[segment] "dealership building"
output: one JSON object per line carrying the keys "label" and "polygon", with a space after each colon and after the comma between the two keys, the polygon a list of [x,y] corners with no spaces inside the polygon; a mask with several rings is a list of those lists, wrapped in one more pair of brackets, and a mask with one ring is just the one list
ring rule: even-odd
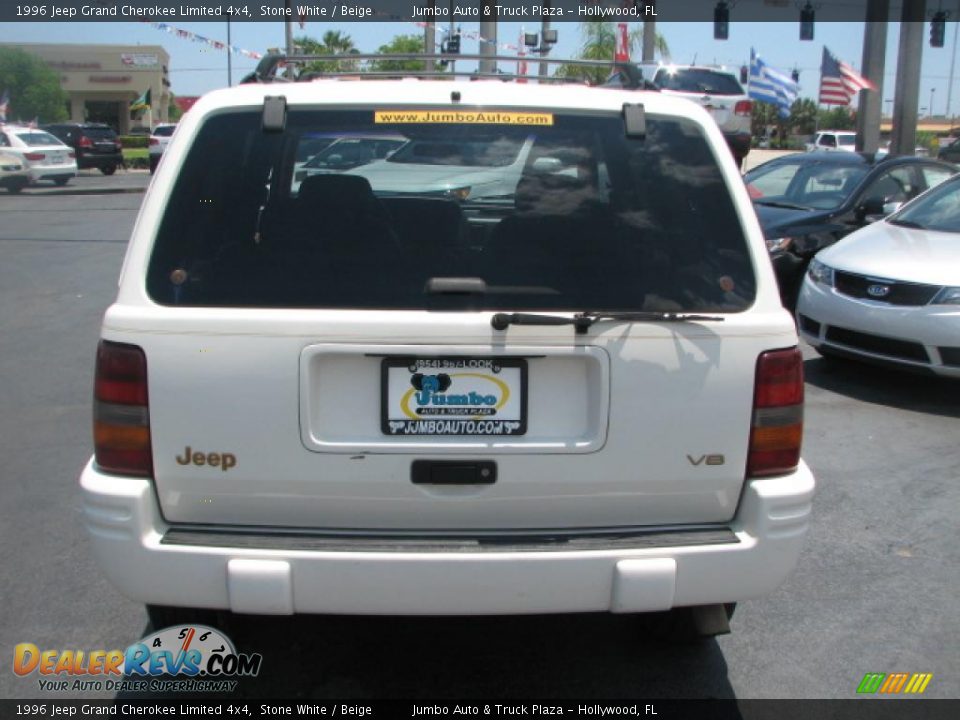
{"label": "dealership building", "polygon": [[[171,100],[170,83],[168,74],[169,56],[165,49],[158,45],[86,45],[27,43],[4,43],[5,46],[18,48],[42,59],[59,77],[61,87],[67,92],[69,120],[106,123],[124,135],[133,127],[152,125],[168,121],[168,110]],[[150,111],[129,111],[130,104],[150,89],[152,104]]]}

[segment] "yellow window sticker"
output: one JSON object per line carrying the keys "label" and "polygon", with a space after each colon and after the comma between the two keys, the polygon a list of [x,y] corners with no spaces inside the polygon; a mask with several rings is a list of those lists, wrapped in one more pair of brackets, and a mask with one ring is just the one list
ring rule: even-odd
{"label": "yellow window sticker", "polygon": [[374,111],[374,120],[375,124],[481,124],[553,126],[553,113],[514,112],[487,110],[398,110],[396,111]]}

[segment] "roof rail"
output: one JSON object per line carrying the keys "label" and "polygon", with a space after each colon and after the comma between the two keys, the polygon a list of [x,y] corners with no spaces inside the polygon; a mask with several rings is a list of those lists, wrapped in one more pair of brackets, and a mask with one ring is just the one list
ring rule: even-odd
{"label": "roof rail", "polygon": [[[350,77],[360,79],[376,79],[414,77],[421,78],[452,78],[456,77],[485,78],[505,80],[523,79],[557,83],[584,83],[584,78],[574,77],[541,76],[534,74],[521,75],[516,73],[481,73],[477,71],[435,71],[422,70],[372,71],[358,68],[330,71],[303,70],[303,66],[316,62],[349,63],[376,61],[421,61],[432,60],[436,63],[448,63],[460,61],[489,61],[505,63],[517,63],[522,62],[562,66],[609,68],[612,74],[619,73],[621,87],[632,89],[658,89],[643,77],[642,68],[629,62],[547,58],[532,56],[496,56],[473,54],[441,54],[427,55],[422,53],[370,54],[351,53],[334,55],[300,55],[268,54],[262,58],[254,72],[243,78],[242,83],[262,83],[308,81],[320,78]],[[298,68],[291,76],[278,75],[278,70],[289,67]]]}

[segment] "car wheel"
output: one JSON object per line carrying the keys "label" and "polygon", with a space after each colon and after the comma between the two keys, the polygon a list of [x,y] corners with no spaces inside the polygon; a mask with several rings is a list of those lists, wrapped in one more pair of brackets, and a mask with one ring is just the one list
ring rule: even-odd
{"label": "car wheel", "polygon": [[[666,612],[649,613],[641,616],[641,621],[643,632],[650,637],[663,642],[683,644],[698,644],[718,635],[729,633],[729,627],[722,628],[716,627],[712,630],[705,630],[697,620],[696,615],[698,609],[693,607],[679,607]],[[733,617],[737,603],[726,603],[722,606],[727,622]]]}
{"label": "car wheel", "polygon": [[150,156],[149,161],[149,169],[151,174],[155,173],[156,168],[160,159],[155,156]]}
{"label": "car wheel", "polygon": [[208,625],[222,630],[227,623],[228,613],[224,611],[205,609],[170,606],[152,605],[147,604],[146,609],[152,630],[157,631],[172,626],[190,624]]}
{"label": "car wheel", "polygon": [[6,187],[10,194],[18,194],[23,190],[27,183],[12,183]]}
{"label": "car wheel", "polygon": [[70,178],[68,177],[58,177],[54,179],[54,183],[58,186],[65,186],[69,182]]}
{"label": "car wheel", "polygon": [[117,165],[112,165],[108,166],[103,166],[99,168],[102,174],[108,176],[113,175],[117,169]]}

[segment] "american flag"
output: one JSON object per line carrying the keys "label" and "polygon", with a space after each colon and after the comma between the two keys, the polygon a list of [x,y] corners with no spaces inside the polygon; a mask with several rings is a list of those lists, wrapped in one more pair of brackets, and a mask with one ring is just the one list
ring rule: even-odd
{"label": "american flag", "polygon": [[824,46],[821,73],[821,80],[819,92],[819,104],[848,106],[852,99],[861,90],[865,89],[876,90],[876,86],[871,82],[859,74],[844,62],[837,60]]}

